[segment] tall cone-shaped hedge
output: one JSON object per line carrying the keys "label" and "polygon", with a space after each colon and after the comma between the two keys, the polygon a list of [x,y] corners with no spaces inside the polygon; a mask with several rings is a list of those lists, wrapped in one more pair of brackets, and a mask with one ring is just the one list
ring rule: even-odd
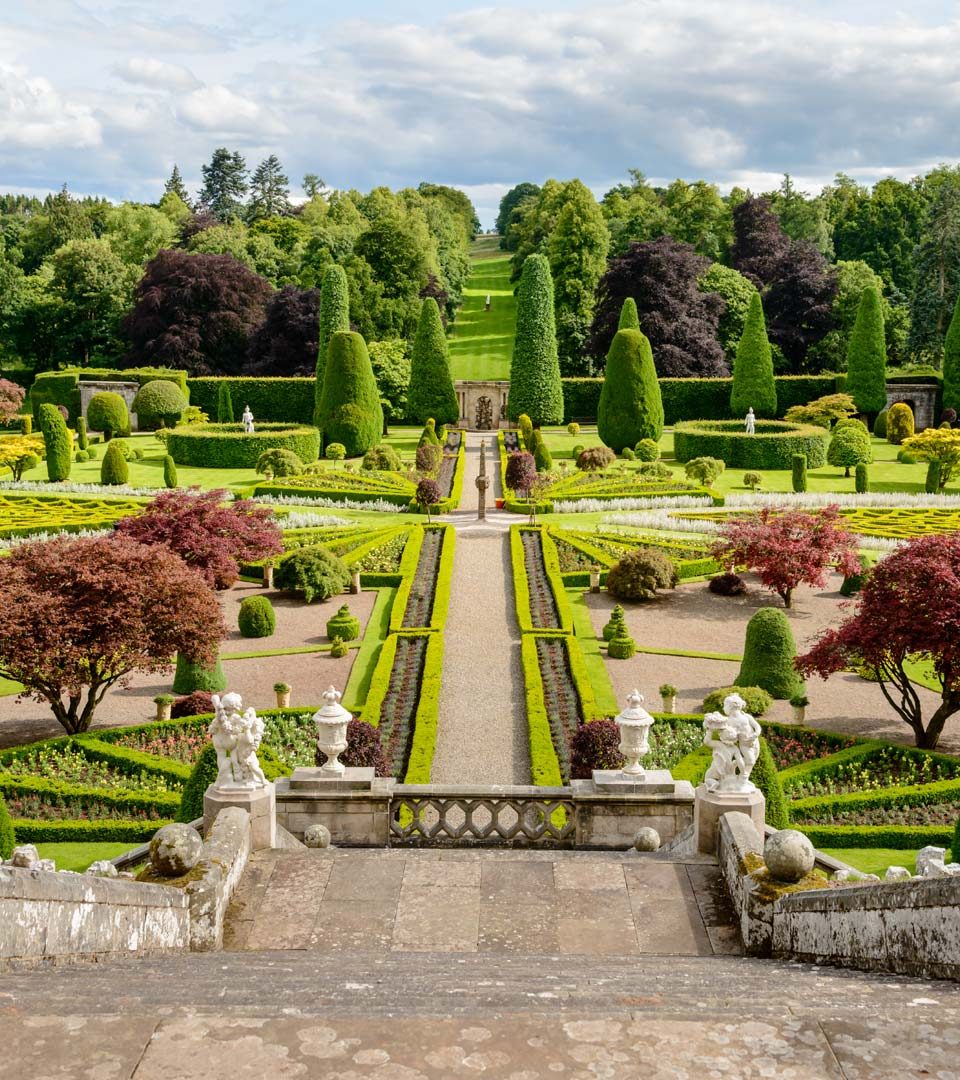
{"label": "tall cone-shaped hedge", "polygon": [[349,330],[349,292],[346,274],[342,266],[334,265],[327,269],[322,279],[319,315],[318,350],[316,373],[314,423],[319,426],[319,417],[323,394],[323,389],[330,339],[334,333]]}
{"label": "tall cone-shaped hedge", "polygon": [[422,423],[432,416],[438,424],[455,424],[459,418],[459,405],[450,371],[447,343],[437,303],[432,297],[427,297],[423,302],[412,351],[410,380],[407,398],[407,415]]}
{"label": "tall cone-shaped hedge", "polygon": [[759,292],[754,292],[751,299],[734,363],[730,404],[733,414],[738,417],[752,407],[757,417],[775,418],[777,414],[777,394],[774,376],[771,347],[768,339],[761,298]]}
{"label": "tall cone-shaped hedge", "polygon": [[598,406],[598,433],[603,443],[619,454],[626,447],[632,447],[642,439],[659,440],[663,431],[664,413],[660,389],[649,340],[639,329],[618,330],[607,354],[605,375]]}
{"label": "tall cone-shaped hedge", "polygon": [[943,362],[943,407],[957,410],[960,414],[960,295],[958,295],[956,306],[945,338]]}
{"label": "tall cone-shaped hedge", "polygon": [[629,297],[624,300],[619,317],[618,329],[640,329],[640,322],[635,298]]}
{"label": "tall cone-shaped hedge", "polygon": [[536,425],[561,423],[563,418],[564,404],[557,345],[552,278],[547,257],[541,254],[532,254],[524,262],[517,293],[517,324],[511,367],[508,413],[510,419],[515,421],[525,412]]}
{"label": "tall cone-shaped hedge", "polygon": [[330,339],[322,396],[317,425],[322,430],[324,447],[337,442],[345,447],[347,457],[362,456],[380,441],[383,423],[383,416],[378,388],[373,373],[366,345],[360,334],[347,331],[336,331]]}
{"label": "tall cone-shaped hedge", "polygon": [[218,384],[217,403],[217,422],[222,424],[229,423],[233,423],[235,420],[231,389],[228,382],[224,381]]}
{"label": "tall cone-shaped hedge", "polygon": [[880,294],[874,286],[867,286],[861,296],[856,318],[847,346],[847,376],[845,389],[853,398],[860,413],[875,414],[886,408],[886,351],[884,325]]}
{"label": "tall cone-shaped hedge", "polygon": [[786,700],[803,691],[804,682],[794,668],[796,649],[790,623],[782,609],[769,607],[758,610],[750,619],[747,626],[743,657],[740,671],[733,684],[739,686],[757,686],[767,691],[775,699]]}
{"label": "tall cone-shaped hedge", "polygon": [[53,404],[45,403],[39,406],[38,417],[45,446],[48,481],[57,482],[67,480],[70,476],[73,446],[73,438],[59,409]]}

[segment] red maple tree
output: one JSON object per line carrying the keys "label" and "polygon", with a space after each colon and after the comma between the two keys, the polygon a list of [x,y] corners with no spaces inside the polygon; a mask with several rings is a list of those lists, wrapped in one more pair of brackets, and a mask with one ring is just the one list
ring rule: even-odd
{"label": "red maple tree", "polygon": [[0,674],[25,686],[24,696],[47,702],[68,734],[86,731],[106,691],[114,684],[124,685],[133,670],[159,674],[171,670],[171,657],[178,652],[203,665],[213,664],[226,629],[216,594],[179,557],[159,546],[148,547],[121,536],[82,538],[20,544],[0,564],[0,604],[5,616],[0,622]]}
{"label": "red maple tree", "polygon": [[157,496],[140,515],[124,518],[116,525],[116,531],[141,543],[153,545],[161,544],[178,555],[216,589],[226,589],[239,578],[240,562],[254,562],[282,553],[282,533],[275,521],[272,510],[248,500],[225,502],[229,494],[222,490],[202,492],[192,489],[170,491]]}
{"label": "red maple tree", "polygon": [[[797,658],[796,664],[801,673],[826,676],[849,667],[863,665],[875,670],[883,694],[894,709],[913,730],[917,747],[935,749],[947,719],[960,709],[960,537],[956,534],[926,536],[912,540],[874,566],[860,592],[855,613],[837,628],[825,631],[807,653]],[[920,699],[906,669],[919,663],[927,663],[939,683],[941,702],[925,726]]]}
{"label": "red maple tree", "polygon": [[764,509],[746,518],[735,518],[726,524],[711,551],[712,556],[726,568],[746,567],[758,574],[763,585],[779,595],[787,608],[791,608],[793,591],[800,583],[822,588],[826,584],[828,571],[835,568],[845,575],[860,573],[856,538],[842,526],[838,507],[833,504],[813,514],[799,510]]}

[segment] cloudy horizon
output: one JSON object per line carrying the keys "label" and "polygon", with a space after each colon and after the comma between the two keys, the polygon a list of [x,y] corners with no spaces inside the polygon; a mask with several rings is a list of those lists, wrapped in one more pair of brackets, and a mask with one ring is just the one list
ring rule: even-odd
{"label": "cloudy horizon", "polygon": [[800,190],[815,191],[841,170],[868,184],[889,174],[905,179],[960,158],[960,23],[945,4],[786,3],[769,0],[634,0],[594,3],[528,0],[505,7],[452,0],[440,16],[406,0],[357,0],[348,18],[318,12],[305,0],[277,3],[268,14],[250,0],[211,0],[199,17],[193,4],[172,0],[159,11],[140,2],[44,0],[0,16],[0,190],[42,194],[66,184],[76,193],[155,202],[175,161],[192,192],[200,186],[200,168],[218,145],[241,151],[251,168],[272,152],[281,159],[295,194],[305,172],[318,173],[332,187],[409,186],[423,180],[460,186],[473,198],[485,226],[491,225],[500,196],[518,181],[579,176],[599,194],[638,167],[654,182],[705,177],[721,186],[769,190],[788,171]]}

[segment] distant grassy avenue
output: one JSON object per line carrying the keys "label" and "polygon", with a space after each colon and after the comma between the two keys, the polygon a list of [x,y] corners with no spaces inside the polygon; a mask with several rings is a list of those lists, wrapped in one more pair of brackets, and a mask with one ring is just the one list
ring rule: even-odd
{"label": "distant grassy avenue", "polygon": [[[457,317],[449,342],[451,368],[454,380],[509,379],[516,315],[516,304],[510,279],[510,256],[499,252],[497,237],[482,237],[475,241],[471,249],[472,269],[464,294],[464,303]],[[488,294],[491,298],[491,311],[483,310]]]}

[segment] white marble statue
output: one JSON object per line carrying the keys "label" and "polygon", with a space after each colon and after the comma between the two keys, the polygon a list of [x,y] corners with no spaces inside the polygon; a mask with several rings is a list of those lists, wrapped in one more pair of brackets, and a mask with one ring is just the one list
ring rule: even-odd
{"label": "white marble statue", "polygon": [[254,434],[254,418],[249,406],[250,405],[246,405],[241,419],[245,433],[250,434]]}
{"label": "white marble statue", "polygon": [[703,781],[709,791],[747,794],[757,790],[749,778],[759,753],[759,740],[762,729],[755,719],[745,711],[745,701],[735,692],[724,699],[723,712],[710,712],[704,718],[704,744],[712,749],[713,759]]}
{"label": "white marble statue", "polygon": [[745,432],[750,435],[755,434],[755,416],[753,408],[750,407],[745,418]]}
{"label": "white marble statue", "polygon": [[251,706],[242,712],[242,697],[235,693],[225,693],[222,698],[214,694],[212,698],[215,715],[207,730],[217,754],[218,774],[213,786],[217,790],[253,790],[265,787],[268,783],[258,760],[256,752],[262,741],[265,726]]}

